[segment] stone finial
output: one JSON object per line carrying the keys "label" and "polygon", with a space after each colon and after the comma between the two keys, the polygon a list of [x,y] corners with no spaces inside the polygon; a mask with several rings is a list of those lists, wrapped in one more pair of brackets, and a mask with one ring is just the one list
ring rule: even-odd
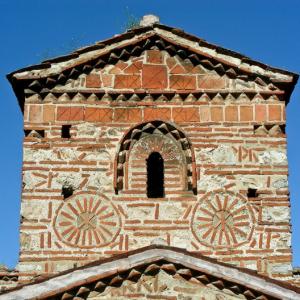
{"label": "stone finial", "polygon": [[140,26],[144,27],[149,26],[151,26],[156,23],[159,23],[159,17],[151,14],[147,15],[144,15],[141,20],[140,22]]}

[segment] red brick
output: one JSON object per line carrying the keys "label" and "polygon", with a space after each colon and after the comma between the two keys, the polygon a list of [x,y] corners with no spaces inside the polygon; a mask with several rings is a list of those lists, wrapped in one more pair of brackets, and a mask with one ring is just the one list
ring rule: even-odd
{"label": "red brick", "polygon": [[253,121],[253,107],[251,106],[240,106],[240,121]]}
{"label": "red brick", "polygon": [[111,75],[106,74],[102,74],[102,79],[103,87],[112,87],[112,82],[113,76]]}
{"label": "red brick", "polygon": [[83,107],[71,107],[70,112],[70,121],[80,121],[84,119],[84,111]]}
{"label": "red brick", "polygon": [[44,105],[43,112],[43,121],[46,122],[51,122],[55,121],[55,106],[53,105]]}
{"label": "red brick", "polygon": [[166,66],[158,65],[148,65],[144,64],[142,68],[142,86],[143,88],[156,89],[162,89],[167,88],[167,82],[168,84],[167,75],[167,71]]}
{"label": "red brick", "polygon": [[282,108],[282,121],[286,121],[286,110],[285,106],[280,107]]}
{"label": "red brick", "polygon": [[206,106],[200,106],[200,121],[202,122],[206,122],[210,121],[210,107]]}
{"label": "red brick", "polygon": [[171,109],[169,108],[145,108],[144,111],[144,121],[154,120],[156,119],[167,120],[171,118]]}
{"label": "red brick", "polygon": [[112,120],[112,109],[108,108],[86,108],[85,115],[85,121],[94,122],[111,122]]}
{"label": "red brick", "polygon": [[133,63],[124,70],[124,73],[129,74],[139,74],[141,69],[141,66],[140,68],[138,63]]}
{"label": "red brick", "polygon": [[42,112],[43,106],[39,104],[32,104],[31,106],[30,104],[29,117],[29,122],[36,123],[41,123],[43,121],[43,117]]}
{"label": "red brick", "polygon": [[220,121],[224,121],[223,111],[223,107],[221,106],[214,106],[212,107],[211,108],[211,120],[216,122]]}
{"label": "red brick", "polygon": [[100,75],[96,74],[90,74],[86,76],[86,87],[89,88],[97,88],[101,87],[101,82]]}
{"label": "red brick", "polygon": [[119,68],[121,70],[125,69],[128,65],[129,64],[122,61],[123,60],[119,60],[116,64],[115,66]]}
{"label": "red brick", "polygon": [[109,74],[121,74],[122,72],[123,71],[119,68],[115,66],[109,71]]}
{"label": "red brick", "polygon": [[170,87],[171,89],[184,90],[195,90],[196,88],[196,78],[195,76],[187,75],[171,75],[170,78]]}
{"label": "red brick", "polygon": [[268,106],[269,114],[269,121],[281,121],[281,105],[270,105]]}
{"label": "red brick", "polygon": [[168,65],[169,70],[173,68],[175,66],[177,62],[176,62],[175,58],[171,57],[170,57],[166,59],[167,67]]}
{"label": "red brick", "polygon": [[84,115],[84,111],[83,107],[58,107],[57,110],[57,120],[60,121],[79,121],[83,120]]}
{"label": "red brick", "polygon": [[28,122],[29,120],[29,114],[30,106],[28,104],[24,104],[24,122]]}
{"label": "red brick", "polygon": [[163,63],[163,59],[162,52],[158,50],[148,50],[146,53],[147,64],[148,63],[160,64]]}
{"label": "red brick", "polygon": [[238,121],[238,107],[236,106],[226,106],[225,109],[225,120],[228,121]]}
{"label": "red brick", "polygon": [[183,108],[173,108],[172,113],[174,122],[199,122],[200,117],[199,116],[199,109],[197,108],[193,108],[187,107],[189,108],[185,108],[181,107]]}
{"label": "red brick", "polygon": [[138,75],[116,75],[115,78],[115,88],[120,89],[137,89],[141,87],[141,83],[140,76]]}
{"label": "red brick", "polygon": [[137,122],[141,122],[142,120],[142,110],[138,108],[116,108],[114,111],[114,121],[117,122],[133,122],[131,123]]}
{"label": "red brick", "polygon": [[258,104],[256,105],[255,106],[255,121],[258,122],[262,122],[267,120],[266,109],[266,105],[264,104]]}
{"label": "red brick", "polygon": [[180,65],[176,65],[175,68],[174,66],[170,72],[170,74],[185,74],[187,73],[185,69]]}
{"label": "red brick", "polygon": [[198,78],[198,88],[203,89],[224,89],[225,87],[225,79],[217,75],[199,75]]}

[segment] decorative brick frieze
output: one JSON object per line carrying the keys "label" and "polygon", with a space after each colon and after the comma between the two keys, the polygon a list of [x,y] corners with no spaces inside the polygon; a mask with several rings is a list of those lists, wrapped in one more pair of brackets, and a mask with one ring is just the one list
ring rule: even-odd
{"label": "decorative brick frieze", "polygon": [[[107,257],[153,244],[163,244],[216,258],[220,261],[255,270],[265,275],[283,279],[291,277],[291,241],[285,126],[285,104],[288,100],[287,88],[283,83],[278,84],[262,70],[260,74],[243,63],[243,67],[193,48],[175,45],[170,38],[142,36],[135,44],[120,44],[116,49],[103,52],[89,61],[45,78],[24,79],[24,139],[23,186],[21,208],[21,243],[19,268],[23,275],[21,280],[41,274],[51,274],[88,263],[101,257]],[[149,198],[148,187],[150,178],[148,160],[155,151],[163,161],[163,195]],[[278,72],[281,79],[288,74]],[[275,76],[277,71],[267,70]]]}

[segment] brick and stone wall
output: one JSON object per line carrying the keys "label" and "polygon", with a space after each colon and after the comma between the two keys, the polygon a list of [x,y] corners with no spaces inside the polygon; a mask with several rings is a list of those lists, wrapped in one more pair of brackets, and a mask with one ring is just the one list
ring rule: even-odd
{"label": "brick and stone wall", "polygon": [[[224,75],[221,63],[217,70],[210,70],[208,61],[197,67],[176,55],[171,56],[169,52],[152,49],[124,61],[120,60],[92,70],[88,75],[84,73],[58,87],[51,93],[26,96],[24,115],[24,145],[23,186],[21,210],[21,247],[19,269],[24,278],[44,273],[55,273],[99,259],[152,244],[163,244],[182,248],[216,258],[224,262],[255,270],[276,278],[285,279],[291,277],[291,240],[285,126],[285,93],[272,84],[267,85],[263,81],[232,77],[229,72]],[[146,160],[151,152],[159,152],[164,160],[165,198],[146,198],[147,176]]]}

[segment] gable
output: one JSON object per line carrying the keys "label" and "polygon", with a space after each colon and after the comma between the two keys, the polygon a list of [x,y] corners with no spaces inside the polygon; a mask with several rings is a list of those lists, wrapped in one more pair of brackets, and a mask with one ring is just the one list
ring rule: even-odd
{"label": "gable", "polygon": [[241,94],[246,93],[250,100],[259,92],[275,95],[276,99],[287,100],[297,78],[296,74],[268,67],[260,63],[256,63],[247,58],[230,51],[209,44],[188,35],[183,35],[180,31],[155,25],[154,27],[129,32],[112,39],[78,51],[68,56],[50,60],[38,66],[25,69],[8,75],[21,102],[25,100],[19,97],[38,95],[40,100],[90,100],[94,98],[101,99],[103,94],[112,92],[120,94],[128,100],[126,93],[135,93],[143,97],[143,94],[168,92],[173,93],[209,92],[208,98],[212,99],[218,93],[224,94],[233,93],[232,97],[238,98]]}
{"label": "gable", "polygon": [[221,92],[228,90],[255,92],[268,91],[277,92],[281,91],[267,80],[253,80],[237,78],[233,69],[227,72],[222,65],[215,67],[211,64],[209,60],[197,63],[188,58],[184,55],[180,56],[180,50],[172,54],[165,50],[157,49],[154,42],[154,46],[149,45],[150,50],[145,50],[138,56],[131,56],[126,60],[119,60],[114,64],[107,64],[102,68],[95,68],[88,74],[81,73],[77,79],[67,80],[65,85],[58,85],[54,87],[55,92],[63,91],[67,92],[74,91],[84,92],[90,89],[98,89],[104,92],[117,91],[137,92],[136,93],[157,91],[182,92],[187,91],[191,92],[204,90]]}
{"label": "gable", "polygon": [[0,294],[0,299],[112,299],[221,299],[300,299],[299,289],[288,284],[260,276],[253,272],[240,269],[220,263],[202,256],[195,256],[181,249],[162,246],[152,246],[130,252],[125,255],[121,255],[77,269],[69,271],[48,279],[22,286]]}

